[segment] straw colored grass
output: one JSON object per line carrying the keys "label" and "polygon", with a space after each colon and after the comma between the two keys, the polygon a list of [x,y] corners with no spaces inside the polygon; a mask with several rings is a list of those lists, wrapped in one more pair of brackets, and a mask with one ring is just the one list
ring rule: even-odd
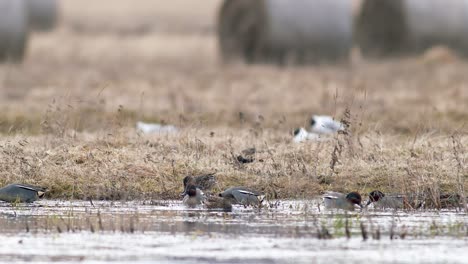
{"label": "straw colored grass", "polygon": [[[377,188],[385,192],[465,192],[468,182],[467,155],[468,137],[466,121],[468,117],[468,63],[456,60],[427,63],[424,57],[378,61],[356,60],[348,65],[316,66],[280,68],[268,65],[248,66],[242,64],[226,66],[221,64],[217,50],[213,24],[219,1],[206,1],[195,10],[191,5],[174,7],[165,1],[156,6],[146,3],[146,8],[133,4],[123,12],[118,6],[126,6],[123,0],[116,1],[115,7],[107,9],[101,3],[88,14],[86,7],[91,1],[63,1],[63,22],[55,32],[34,35],[28,57],[22,65],[0,65],[0,133],[0,183],[21,182],[48,186],[50,198],[110,199],[177,198],[182,189],[181,179],[187,174],[217,171],[220,189],[233,185],[246,185],[266,192],[270,197],[287,198],[311,197],[326,190],[365,192]],[[349,111],[350,133],[319,143],[292,144],[291,137],[292,128],[305,125],[312,114],[328,114],[340,119]],[[181,128],[181,133],[173,135],[139,135],[133,128],[137,119],[173,124]],[[232,156],[253,145],[259,150],[255,163],[239,165]],[[140,24],[152,24],[149,30],[128,29],[124,26]],[[164,21],[166,27],[160,28],[148,18],[162,14],[155,21]],[[105,19],[110,9],[112,19]]]}

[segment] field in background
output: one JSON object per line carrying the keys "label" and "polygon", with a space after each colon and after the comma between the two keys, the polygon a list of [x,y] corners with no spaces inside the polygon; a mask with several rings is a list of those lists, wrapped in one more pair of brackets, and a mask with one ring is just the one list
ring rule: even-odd
{"label": "field in background", "polygon": [[[468,171],[466,163],[468,156],[468,64],[449,53],[436,49],[418,57],[380,61],[363,59],[356,55],[348,65],[281,67],[266,65],[247,66],[243,64],[223,65],[218,55],[215,30],[216,12],[221,1],[126,1],[122,0],[92,1],[62,0],[63,13],[61,26],[52,33],[34,35],[31,40],[27,60],[21,65],[0,65],[0,130],[5,136],[0,139],[0,167],[1,183],[24,182],[49,186],[51,198],[175,198],[181,190],[181,180],[185,174],[217,170],[221,188],[233,184],[244,184],[263,190],[273,197],[308,197],[326,190],[365,192],[376,188],[396,192],[428,192],[435,195],[440,191],[464,192],[468,185]],[[350,133],[325,142],[295,145],[290,142],[293,128],[306,125],[311,114],[328,114],[350,122]],[[182,128],[180,135],[144,136],[133,131],[137,119],[172,124]],[[254,164],[238,164],[234,158],[242,149],[254,146],[260,151]]]}

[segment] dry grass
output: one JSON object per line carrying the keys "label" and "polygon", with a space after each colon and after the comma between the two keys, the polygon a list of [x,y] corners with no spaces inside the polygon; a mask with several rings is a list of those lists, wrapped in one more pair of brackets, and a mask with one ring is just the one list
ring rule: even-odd
{"label": "dry grass", "polygon": [[[272,66],[221,65],[217,51],[214,30],[215,12],[219,1],[207,1],[192,3],[142,1],[135,4],[131,1],[63,1],[63,22],[57,31],[32,37],[28,59],[21,65],[0,65],[0,130],[4,135],[0,140],[0,163],[1,183],[24,182],[44,185],[50,188],[50,197],[127,199],[138,198],[175,198],[181,190],[181,180],[185,174],[217,170],[221,187],[237,184],[244,184],[263,190],[273,197],[309,197],[325,190],[347,191],[356,190],[363,192],[376,188],[396,192],[427,191],[433,193],[449,191],[464,192],[468,186],[468,131],[466,121],[468,117],[468,63],[456,60],[440,60],[422,57],[381,61],[358,60],[349,65],[329,65],[279,68]],[[326,142],[295,145],[291,143],[290,132],[294,127],[306,125],[307,120],[312,113],[327,114],[342,118],[347,108],[350,112],[351,133]],[[171,123],[184,129],[178,135],[144,136],[136,134],[133,128],[135,120],[144,120]],[[262,151],[257,156],[264,161],[241,165],[235,162],[231,154],[253,146]],[[88,5],[98,5],[89,11]]]}

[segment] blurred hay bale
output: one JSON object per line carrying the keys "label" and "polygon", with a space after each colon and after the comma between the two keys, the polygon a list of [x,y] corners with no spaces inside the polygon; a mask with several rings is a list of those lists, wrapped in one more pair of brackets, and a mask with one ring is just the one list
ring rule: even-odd
{"label": "blurred hay bale", "polygon": [[0,62],[4,61],[15,62],[21,61],[23,58],[25,53],[28,36],[28,19],[26,2],[22,0],[0,0]]}
{"label": "blurred hay bale", "polygon": [[407,17],[408,33],[408,44],[411,49],[419,52],[435,45],[444,45],[466,55],[468,52],[468,0],[452,0],[448,1],[430,0],[405,0],[405,12]]}
{"label": "blurred hay bale", "polygon": [[57,0],[27,0],[28,2],[29,17],[29,21],[31,29],[39,31],[49,31],[54,29],[57,23],[58,17],[58,4]]}
{"label": "blurred hay bale", "polygon": [[431,0],[364,0],[361,10],[355,21],[355,32],[356,41],[365,55],[387,55],[415,53],[420,53],[429,48],[435,45],[444,45],[457,51],[466,54],[468,50],[468,0],[453,0],[449,1]]}
{"label": "blurred hay bale", "polygon": [[355,40],[361,48],[361,52],[365,55],[371,55],[375,56],[384,55],[389,55],[400,52],[406,40],[406,22],[405,20],[403,0],[364,0],[361,6],[361,9],[355,20]]}
{"label": "blurred hay bale", "polygon": [[293,1],[275,0],[225,0],[220,10],[218,20],[218,37],[221,54],[225,61],[230,61],[234,59],[240,59],[249,63],[260,62],[272,62],[281,64],[289,61],[297,63],[331,61],[347,59],[352,43],[352,30],[353,2],[348,0],[297,0]]}
{"label": "blurred hay bale", "polygon": [[363,1],[364,0],[352,0],[352,12],[354,17],[358,15],[361,9],[361,8]]}

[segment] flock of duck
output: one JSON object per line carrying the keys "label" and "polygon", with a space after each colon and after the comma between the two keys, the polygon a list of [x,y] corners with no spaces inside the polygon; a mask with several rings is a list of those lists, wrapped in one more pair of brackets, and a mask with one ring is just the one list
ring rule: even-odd
{"label": "flock of duck", "polygon": [[[264,197],[262,193],[250,188],[240,186],[228,188],[217,195],[211,194],[211,189],[217,184],[215,172],[196,176],[186,176],[183,180],[184,191],[181,195],[183,199],[182,203],[189,208],[203,207],[207,209],[213,209],[227,211],[232,211],[232,204],[239,204],[245,206],[261,207]],[[366,208],[373,203],[373,208],[413,209],[421,207],[421,203],[417,204],[408,202],[408,197],[401,195],[386,195],[380,191],[376,190],[369,193],[367,203],[363,206],[361,195],[357,192],[351,192],[346,194],[337,192],[327,192],[322,197],[325,208],[330,209],[354,210]],[[324,139],[324,135],[338,132],[346,129],[341,122],[335,121],[331,116],[315,115],[310,119],[310,132],[301,127],[294,131],[294,137],[293,141],[298,143],[309,140],[319,140]],[[30,203],[44,196],[46,188],[25,184],[10,184],[0,189],[0,200],[7,202],[23,202]],[[164,126],[156,124],[146,124],[138,121],[137,129],[144,132],[173,132],[178,130],[172,126]],[[448,201],[447,204],[460,204],[460,195],[440,195],[440,201]]]}
{"label": "flock of duck", "polygon": [[[183,198],[182,203],[189,208],[204,208],[214,210],[232,211],[232,204],[238,204],[244,206],[260,207],[264,199],[264,195],[260,192],[249,188],[240,186],[228,188],[217,195],[211,194],[211,190],[217,183],[215,173],[211,173],[195,176],[186,176],[183,180],[184,190],[181,195]],[[337,192],[327,192],[322,197],[325,209],[339,209],[351,211],[358,209],[363,209],[372,204],[374,208],[384,209],[388,208],[393,209],[416,209],[422,206],[424,202],[414,203],[416,197],[409,197],[402,195],[386,195],[380,191],[376,190],[369,193],[367,203],[363,205],[361,195],[357,192],[351,192],[346,194]],[[10,184],[0,189],[0,200],[12,203],[31,203],[44,196],[46,188],[25,184]],[[460,205],[461,199],[459,195],[449,195],[441,194],[440,201],[451,207]]]}
{"label": "flock of duck", "polygon": [[[217,195],[212,195],[211,190],[217,183],[214,173],[195,176],[187,176],[183,179],[184,191],[181,195],[183,198],[183,204],[189,208],[204,207],[207,209],[217,209],[225,211],[232,211],[232,204],[239,204],[246,207],[249,206],[258,207],[262,204],[264,196],[261,192],[245,187],[239,186],[235,187],[231,187],[222,192]],[[361,195],[357,192],[351,192],[347,194],[336,192],[327,192],[322,197],[325,208],[330,209],[339,209],[352,211],[358,208],[363,209],[373,204],[374,208],[388,208],[397,209],[410,208],[409,204],[404,196],[400,195],[386,195],[380,191],[376,190],[369,193],[367,203],[363,206]]]}
{"label": "flock of duck", "polygon": [[220,209],[224,211],[232,211],[232,204],[240,204],[244,206],[251,206],[258,207],[262,202],[264,196],[259,192],[246,187],[241,187],[241,186],[229,188],[217,195],[211,195],[210,191],[217,183],[214,173],[207,174],[196,176],[187,176],[183,179],[184,191],[181,195],[183,198],[183,204],[190,208],[196,208],[194,207],[204,206],[208,209]]}

